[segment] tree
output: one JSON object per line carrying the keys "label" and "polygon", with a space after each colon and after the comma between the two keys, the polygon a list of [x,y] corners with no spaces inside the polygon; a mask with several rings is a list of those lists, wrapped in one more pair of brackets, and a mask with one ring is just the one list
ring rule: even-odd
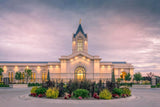
{"label": "tree", "polygon": [[147,80],[151,81],[153,76],[155,76],[154,73],[150,72],[151,73],[147,73]]}
{"label": "tree", "polygon": [[112,72],[112,82],[115,83],[115,79],[114,70]]}
{"label": "tree", "polygon": [[16,80],[21,80],[22,79],[21,74],[21,72],[16,72],[15,77]]}
{"label": "tree", "polygon": [[28,82],[28,81],[32,74],[32,70],[30,69],[25,69],[25,76],[27,84]]}
{"label": "tree", "polygon": [[130,73],[127,73],[125,76],[125,80],[128,81],[132,80],[131,79],[131,77]]}
{"label": "tree", "polygon": [[50,81],[50,73],[48,69],[47,80]]}
{"label": "tree", "polygon": [[0,83],[2,79],[2,74],[4,71],[1,67],[0,70]]}
{"label": "tree", "polygon": [[0,74],[1,76],[4,71],[1,67],[0,69]]}
{"label": "tree", "polygon": [[134,75],[134,81],[135,79],[138,83],[142,78],[142,76],[140,72],[136,73]]}
{"label": "tree", "polygon": [[124,79],[119,78],[117,78],[117,82],[119,83]]}

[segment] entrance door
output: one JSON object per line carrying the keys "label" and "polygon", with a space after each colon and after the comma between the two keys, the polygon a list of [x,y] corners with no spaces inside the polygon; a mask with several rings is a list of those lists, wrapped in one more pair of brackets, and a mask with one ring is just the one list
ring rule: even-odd
{"label": "entrance door", "polygon": [[85,79],[86,77],[85,73],[86,74],[85,68],[81,66],[80,66],[76,68],[75,71],[75,79],[80,80],[80,81]]}

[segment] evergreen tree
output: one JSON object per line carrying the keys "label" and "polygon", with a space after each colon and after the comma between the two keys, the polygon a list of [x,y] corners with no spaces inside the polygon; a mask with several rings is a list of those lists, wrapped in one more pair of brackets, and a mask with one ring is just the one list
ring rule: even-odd
{"label": "evergreen tree", "polygon": [[110,80],[114,83],[115,83],[115,79],[114,70],[112,72],[112,80]]}
{"label": "evergreen tree", "polygon": [[50,81],[50,73],[48,69],[47,80]]}
{"label": "evergreen tree", "polygon": [[1,67],[0,70],[0,74],[1,76],[3,71],[4,73],[4,71]]}

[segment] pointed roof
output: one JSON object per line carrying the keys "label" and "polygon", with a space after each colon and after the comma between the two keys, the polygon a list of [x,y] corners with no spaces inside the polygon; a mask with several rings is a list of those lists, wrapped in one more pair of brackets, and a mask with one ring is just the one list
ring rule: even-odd
{"label": "pointed roof", "polygon": [[79,25],[77,30],[75,34],[74,35],[74,39],[78,33],[81,32],[87,39],[87,34],[84,33],[81,23],[81,18],[79,24]]}

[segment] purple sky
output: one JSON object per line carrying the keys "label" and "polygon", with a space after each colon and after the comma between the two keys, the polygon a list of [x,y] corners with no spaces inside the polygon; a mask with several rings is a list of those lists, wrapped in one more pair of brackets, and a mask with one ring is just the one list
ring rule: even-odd
{"label": "purple sky", "polygon": [[67,55],[71,54],[72,38],[72,34],[76,32],[79,23],[79,19],[82,18],[82,25],[84,32],[88,34],[89,48],[89,53],[92,55],[99,55],[103,61],[126,61],[133,64],[135,67],[135,72],[140,72],[144,73],[149,72],[153,72],[156,74],[160,74],[160,0],[0,0],[0,61],[58,61],[58,58],[62,55]]}

